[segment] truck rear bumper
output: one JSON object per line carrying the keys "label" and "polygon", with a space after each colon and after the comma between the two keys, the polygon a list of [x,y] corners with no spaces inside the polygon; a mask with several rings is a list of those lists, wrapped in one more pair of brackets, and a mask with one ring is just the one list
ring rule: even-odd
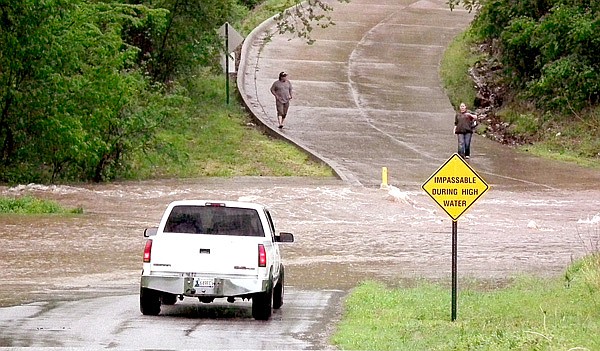
{"label": "truck rear bumper", "polygon": [[219,277],[211,278],[213,281],[213,286],[200,286],[194,277],[170,276],[163,276],[151,275],[151,276],[141,276],[141,287],[169,293],[179,295],[199,297],[202,296],[219,297],[240,296],[267,291],[270,287],[270,281],[266,279],[231,277]]}

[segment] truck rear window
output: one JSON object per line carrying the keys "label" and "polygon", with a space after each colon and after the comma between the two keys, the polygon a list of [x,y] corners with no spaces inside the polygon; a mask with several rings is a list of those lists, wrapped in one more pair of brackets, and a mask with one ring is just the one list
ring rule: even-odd
{"label": "truck rear window", "polygon": [[198,234],[228,235],[237,236],[264,236],[264,232],[261,223],[260,218],[257,211],[253,209],[226,207],[198,206],[175,206],[170,213],[163,232]]}

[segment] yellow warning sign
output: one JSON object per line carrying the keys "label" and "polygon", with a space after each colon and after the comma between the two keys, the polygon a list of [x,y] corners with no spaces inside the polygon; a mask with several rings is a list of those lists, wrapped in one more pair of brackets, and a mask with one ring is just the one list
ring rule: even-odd
{"label": "yellow warning sign", "polygon": [[454,154],[422,185],[422,189],[455,221],[475,202],[489,189],[488,185],[458,154]]}

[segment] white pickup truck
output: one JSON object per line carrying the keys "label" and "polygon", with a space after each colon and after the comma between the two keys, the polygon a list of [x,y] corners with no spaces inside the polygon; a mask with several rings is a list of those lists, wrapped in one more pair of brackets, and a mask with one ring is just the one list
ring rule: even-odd
{"label": "white pickup truck", "polygon": [[268,209],[261,205],[245,202],[193,200],[184,200],[169,204],[157,228],[146,228],[144,235],[147,239],[144,251],[140,293],[140,312],[145,315],[158,315],[162,305],[172,305],[186,297],[197,297],[202,303],[210,303],[216,298],[226,298],[231,303],[237,298],[252,300],[252,316],[258,320],[269,320],[273,308],[278,309],[283,305],[284,285],[284,267],[281,261],[279,243],[295,241],[291,233],[276,234],[272,218]]}

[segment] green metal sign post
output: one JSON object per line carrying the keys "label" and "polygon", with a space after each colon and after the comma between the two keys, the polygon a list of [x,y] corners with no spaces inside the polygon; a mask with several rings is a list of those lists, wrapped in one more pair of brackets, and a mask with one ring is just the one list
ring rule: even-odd
{"label": "green metal sign post", "polygon": [[[232,54],[238,46],[242,43],[244,38],[227,22],[221,26],[218,31],[219,35],[224,39],[225,43],[224,48],[225,52],[222,58],[224,62],[222,60],[222,67],[224,68],[226,79],[226,102],[229,106],[230,96],[229,98],[230,82],[230,65],[230,59],[233,59]],[[235,67],[234,67],[233,74],[235,71]]]}

